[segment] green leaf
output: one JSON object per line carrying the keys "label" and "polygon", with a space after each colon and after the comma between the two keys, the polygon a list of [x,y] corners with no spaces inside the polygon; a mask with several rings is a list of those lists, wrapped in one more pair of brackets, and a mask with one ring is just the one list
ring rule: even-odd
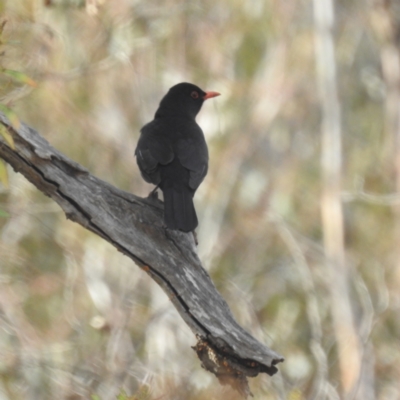
{"label": "green leaf", "polygon": [[6,106],[2,104],[0,104],[0,111],[2,111],[6,116],[14,129],[19,129],[20,125],[20,122],[15,112]]}
{"label": "green leaf", "polygon": [[91,400],[101,400],[99,396],[95,394],[92,394],[91,396]]}
{"label": "green leaf", "polygon": [[121,389],[120,393],[121,394],[117,395],[117,400],[148,400],[150,399],[149,390],[148,386],[144,385],[139,388],[139,389],[135,394],[131,396],[127,395],[127,394],[124,389]]}
{"label": "green leaf", "polygon": [[6,164],[3,160],[0,160],[0,181],[7,189],[9,186],[8,175],[7,171]]}
{"label": "green leaf", "polygon": [[10,217],[10,214],[5,211],[1,209],[0,210],[0,218],[6,218]]}
{"label": "green leaf", "polygon": [[0,123],[0,136],[2,136],[10,147],[15,150],[15,146],[14,141],[12,136],[5,126]]}
{"label": "green leaf", "polygon": [[2,69],[2,72],[6,75],[10,76],[11,77],[15,80],[21,83],[29,85],[33,87],[37,87],[37,83],[34,80],[24,73],[18,71],[6,69]]}
{"label": "green leaf", "polygon": [[122,389],[119,395],[117,395],[117,400],[128,400],[128,398],[126,392]]}

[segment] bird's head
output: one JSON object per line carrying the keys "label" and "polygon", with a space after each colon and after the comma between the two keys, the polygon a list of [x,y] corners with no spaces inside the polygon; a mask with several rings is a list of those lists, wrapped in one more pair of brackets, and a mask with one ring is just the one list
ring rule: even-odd
{"label": "bird's head", "polygon": [[207,92],[204,91],[194,84],[188,83],[180,83],[170,88],[166,95],[164,96],[156,113],[156,117],[177,115],[178,116],[195,118],[202,106],[204,101],[206,100],[220,95],[220,93],[211,91]]}

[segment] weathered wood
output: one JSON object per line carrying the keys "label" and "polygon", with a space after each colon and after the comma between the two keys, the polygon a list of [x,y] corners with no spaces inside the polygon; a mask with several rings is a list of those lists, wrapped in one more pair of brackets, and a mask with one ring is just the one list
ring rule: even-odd
{"label": "weathered wood", "polygon": [[67,217],[100,236],[133,260],[156,281],[169,297],[183,319],[197,337],[198,343],[194,348],[202,362],[203,367],[217,376],[222,384],[229,383],[246,396],[250,393],[246,377],[253,377],[262,372],[272,375],[277,372],[276,364],[283,361],[283,357],[259,342],[237,324],[227,304],[217,291],[208,274],[198,258],[193,235],[166,229],[163,223],[163,203],[153,199],[144,199],[120,190],[90,174],[87,170],[55,149],[33,129],[23,123],[18,129],[14,129],[7,118],[0,112],[0,121],[8,130],[14,139],[15,149],[10,148],[0,135],[0,156],[17,171],[21,173],[41,191],[59,204],[64,211]]}

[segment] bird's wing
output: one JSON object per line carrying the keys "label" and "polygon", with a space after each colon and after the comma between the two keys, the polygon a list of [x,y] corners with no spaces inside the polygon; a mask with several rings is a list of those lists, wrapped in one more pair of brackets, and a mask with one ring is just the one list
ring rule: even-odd
{"label": "bird's wing", "polygon": [[208,149],[203,135],[199,136],[179,139],[175,147],[176,154],[181,164],[190,171],[189,186],[194,190],[196,190],[203,180],[207,173],[208,167]]}
{"label": "bird's wing", "polygon": [[160,177],[158,167],[159,163],[164,165],[170,163],[174,157],[174,154],[171,145],[157,125],[151,123],[144,126],[141,131],[141,134],[135,153],[138,165],[144,179],[148,182],[155,184],[160,184]]}

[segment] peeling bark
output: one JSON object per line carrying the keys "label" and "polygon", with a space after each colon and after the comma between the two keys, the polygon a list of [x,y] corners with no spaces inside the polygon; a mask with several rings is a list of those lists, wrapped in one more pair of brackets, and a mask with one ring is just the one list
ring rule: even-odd
{"label": "peeling bark", "polygon": [[14,138],[15,149],[11,148],[0,135],[0,157],[12,166],[14,170],[22,174],[42,192],[59,204],[68,218],[103,238],[132,260],[155,280],[168,296],[183,319],[195,335],[198,341],[194,348],[205,369],[215,374],[222,384],[229,384],[245,396],[251,395],[246,377],[253,377],[263,372],[273,376],[277,371],[276,364],[283,361],[283,357],[256,340],[236,322],[227,304],[216,289],[207,272],[202,266],[197,254],[193,235],[166,229],[163,223],[163,204],[159,200],[142,198],[120,190],[90,174],[86,169],[50,146],[48,142],[33,129],[23,123],[17,130],[1,112],[0,121]]}

